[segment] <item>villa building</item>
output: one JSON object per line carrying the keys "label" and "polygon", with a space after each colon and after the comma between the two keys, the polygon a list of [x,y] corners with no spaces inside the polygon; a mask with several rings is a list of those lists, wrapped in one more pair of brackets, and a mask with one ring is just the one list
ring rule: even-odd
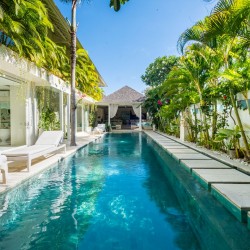
{"label": "villa building", "polygon": [[[55,112],[60,122],[59,129],[63,130],[65,135],[69,138],[70,130],[70,85],[56,76],[43,69],[38,67],[33,63],[23,58],[21,58],[13,51],[2,45],[0,47],[0,146],[18,146],[23,144],[32,145],[35,141],[39,132],[39,120],[38,97],[45,93],[47,97],[46,101],[51,103],[54,107]],[[50,37],[55,43],[66,46],[67,50],[70,51],[70,37],[69,26],[65,19],[60,12],[53,1],[49,0],[43,0],[48,10],[49,17],[54,26],[54,33],[50,32]],[[88,118],[89,106],[95,103],[94,99],[78,91],[77,96],[77,132],[86,131],[88,124]],[[98,72],[100,81],[99,86],[102,87],[107,86]],[[80,42],[77,39],[77,48],[83,48]]]}

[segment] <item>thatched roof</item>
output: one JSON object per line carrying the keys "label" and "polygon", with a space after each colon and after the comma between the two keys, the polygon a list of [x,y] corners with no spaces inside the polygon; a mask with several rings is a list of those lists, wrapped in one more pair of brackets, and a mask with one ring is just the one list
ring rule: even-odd
{"label": "thatched roof", "polygon": [[127,86],[122,87],[122,88],[107,96],[105,96],[101,102],[104,103],[134,103],[143,102],[144,96],[144,95],[131,88]]}

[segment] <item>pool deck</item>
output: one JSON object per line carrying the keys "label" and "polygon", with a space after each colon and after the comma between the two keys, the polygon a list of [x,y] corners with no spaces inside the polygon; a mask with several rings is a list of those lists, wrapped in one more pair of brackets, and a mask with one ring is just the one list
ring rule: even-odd
{"label": "pool deck", "polygon": [[90,143],[98,139],[104,135],[86,135],[86,133],[79,133],[76,137],[77,146],[71,147],[67,141],[63,142],[66,144],[66,153],[58,153],[46,158],[42,157],[36,159],[32,161],[32,165],[28,173],[25,162],[12,162],[8,164],[7,184],[2,184],[2,177],[0,172],[0,194],[5,192],[12,188],[14,188],[33,176],[36,175],[49,168],[53,165],[59,162],[63,159],[72,155],[80,148],[85,146]]}
{"label": "pool deck", "polygon": [[149,131],[145,131],[146,134],[161,147],[165,150],[188,172],[206,189],[241,222],[248,223],[248,227],[250,230],[250,166],[236,161],[226,157],[218,152],[214,152],[203,148],[199,148],[195,145],[188,142],[182,142],[177,138],[165,134],[160,132]]}

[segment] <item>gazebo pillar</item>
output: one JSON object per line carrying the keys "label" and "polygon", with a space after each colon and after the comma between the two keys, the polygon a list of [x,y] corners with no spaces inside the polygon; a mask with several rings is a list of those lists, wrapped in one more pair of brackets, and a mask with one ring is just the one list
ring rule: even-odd
{"label": "gazebo pillar", "polygon": [[63,94],[64,96],[62,89],[59,93],[59,112],[60,124],[60,128],[63,132],[64,133],[65,133],[64,128],[65,127],[64,124],[64,111],[63,98]]}
{"label": "gazebo pillar", "polygon": [[139,129],[141,132],[142,128],[142,107],[140,104],[139,115]]}
{"label": "gazebo pillar", "polygon": [[111,121],[110,116],[110,103],[108,106],[108,125],[111,126],[111,122],[110,119]]}
{"label": "gazebo pillar", "polygon": [[71,125],[70,116],[70,94],[67,94],[67,140],[70,141],[71,132],[70,131],[70,123]]}
{"label": "gazebo pillar", "polygon": [[88,131],[89,123],[88,121],[89,117],[89,107],[86,103],[85,108],[84,114],[85,112],[84,117],[84,128],[85,132],[90,132]]}
{"label": "gazebo pillar", "polygon": [[81,125],[81,131],[84,132],[84,130],[85,124],[83,123],[85,123],[84,114],[84,104],[82,100],[81,109],[81,123],[82,127]]}

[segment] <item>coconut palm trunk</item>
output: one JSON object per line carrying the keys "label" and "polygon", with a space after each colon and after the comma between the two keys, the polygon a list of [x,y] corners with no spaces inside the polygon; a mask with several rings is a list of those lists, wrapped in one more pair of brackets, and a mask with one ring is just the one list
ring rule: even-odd
{"label": "coconut palm trunk", "polygon": [[[71,60],[71,112],[70,117],[71,121],[70,122],[70,145],[72,146],[76,146],[76,107],[77,109],[76,102],[76,98],[75,93],[76,93],[75,89],[76,83],[75,85],[76,75],[76,13],[77,3],[81,3],[81,0],[61,0],[62,2],[71,3],[71,9],[72,7],[71,14],[71,23],[70,27],[71,37],[71,52],[70,56]],[[121,4],[125,4],[128,0],[110,0],[110,7],[114,7],[114,11],[119,11],[121,6]]]}
{"label": "coconut palm trunk", "polygon": [[229,89],[230,97],[235,114],[237,122],[239,126],[241,134],[245,148],[246,154],[245,156],[247,160],[250,160],[250,152],[248,143],[246,135],[244,131],[244,130],[239,114],[238,109],[236,105],[236,102],[234,96],[233,90],[231,88]]}
{"label": "coconut palm trunk", "polygon": [[70,125],[71,129],[70,142],[70,146],[76,146],[76,100],[75,89],[76,61],[76,8],[77,0],[72,0],[71,20],[71,112],[70,116],[71,118]]}
{"label": "coconut palm trunk", "polygon": [[213,101],[213,106],[214,108],[212,118],[212,140],[216,139],[215,138],[215,136],[217,132],[217,122],[218,114],[217,101],[215,98]]}

